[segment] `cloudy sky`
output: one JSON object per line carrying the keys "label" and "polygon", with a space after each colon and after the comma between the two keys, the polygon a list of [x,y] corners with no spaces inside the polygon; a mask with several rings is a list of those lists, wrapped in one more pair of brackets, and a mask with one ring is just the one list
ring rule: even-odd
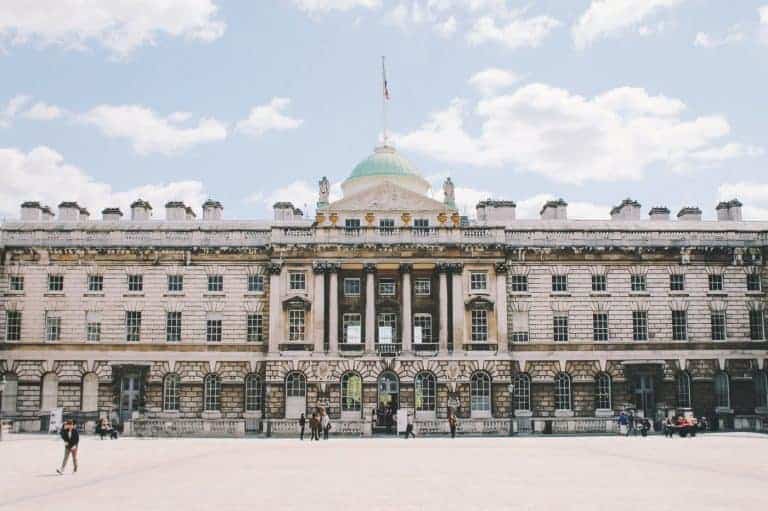
{"label": "cloudy sky", "polygon": [[0,11],[0,217],[16,218],[20,201],[34,199],[56,206],[63,200],[77,200],[97,215],[104,206],[126,206],[139,195],[152,203],[160,217],[166,200],[182,200],[196,208],[209,196],[222,202],[228,218],[266,218],[275,200],[290,200],[302,208],[316,201],[317,180],[324,175],[337,184],[374,148],[381,133],[381,56],[386,54],[390,89],[389,126],[396,145],[438,189],[444,176],[452,176],[463,209],[486,197],[517,200],[521,217],[535,217],[544,200],[558,196],[569,200],[571,216],[599,218],[626,196],[639,200],[645,207],[699,205],[711,219],[717,200],[738,197],[745,203],[745,218],[768,219],[768,0],[260,0],[252,2],[233,0],[3,0]]}

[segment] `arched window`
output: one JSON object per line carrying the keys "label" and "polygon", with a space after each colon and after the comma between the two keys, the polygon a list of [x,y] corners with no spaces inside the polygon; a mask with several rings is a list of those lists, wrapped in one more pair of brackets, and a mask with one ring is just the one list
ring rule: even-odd
{"label": "arched window", "polygon": [[491,380],[489,375],[484,372],[477,372],[472,375],[470,383],[470,408],[473,413],[478,412],[482,414],[490,414],[491,410]]}
{"label": "arched window", "polygon": [[566,373],[558,373],[555,378],[555,406],[556,410],[571,410],[571,381],[570,376]]}
{"label": "arched window", "polygon": [[436,391],[436,380],[434,374],[427,372],[422,372],[417,374],[414,380],[415,400],[415,407],[416,411],[432,412],[436,410],[436,403],[435,399]]}
{"label": "arched window", "polygon": [[756,407],[761,408],[768,408],[768,371],[759,371],[754,375]]}
{"label": "arched window", "polygon": [[530,398],[531,388],[531,381],[529,375],[525,373],[517,373],[513,379],[514,389],[513,404],[516,410],[527,411],[531,411],[531,402]]}
{"label": "arched window", "polygon": [[98,377],[95,373],[91,372],[84,375],[82,380],[81,411],[86,412],[94,412],[98,410]]}
{"label": "arched window", "polygon": [[218,375],[214,374],[210,374],[205,377],[204,384],[204,411],[220,411],[221,381]]}
{"label": "arched window", "polygon": [[596,376],[595,383],[595,405],[597,409],[608,410],[612,408],[611,376],[606,373],[600,373]]}
{"label": "arched window", "polygon": [[362,379],[359,374],[348,372],[343,375],[341,379],[341,408],[343,412],[351,412],[360,411],[362,407]]}
{"label": "arched window", "polygon": [[164,380],[163,393],[163,409],[166,411],[179,411],[179,405],[180,375],[173,373],[167,375]]}
{"label": "arched window", "polygon": [[716,406],[719,408],[730,408],[730,383],[728,374],[724,372],[719,372],[715,377],[714,382],[715,390]]}
{"label": "arched window", "polygon": [[256,412],[262,410],[262,405],[263,387],[261,378],[256,374],[249,374],[245,380],[245,412]]}
{"label": "arched window", "polygon": [[40,408],[42,412],[48,412],[57,407],[58,401],[58,378],[56,374],[52,372],[49,372],[44,375],[42,379],[41,400],[41,406]]}
{"label": "arched window", "polygon": [[306,393],[306,383],[303,374],[296,372],[292,372],[286,378],[286,397],[305,397]]}
{"label": "arched window", "polygon": [[[2,394],[2,399],[0,402],[0,416],[10,416],[15,415],[17,407],[18,389],[18,380],[16,375],[12,373],[6,373],[4,376],[5,385]],[[0,377],[0,381],[2,381],[2,377]]]}
{"label": "arched window", "polygon": [[677,400],[677,408],[691,408],[691,382],[689,373],[685,371],[681,371],[676,378]]}

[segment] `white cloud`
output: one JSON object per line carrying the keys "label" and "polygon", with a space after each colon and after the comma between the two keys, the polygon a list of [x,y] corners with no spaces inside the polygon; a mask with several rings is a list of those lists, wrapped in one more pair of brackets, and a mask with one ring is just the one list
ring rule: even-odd
{"label": "white cloud", "polygon": [[590,45],[598,39],[616,35],[631,27],[639,24],[661,10],[675,8],[686,0],[593,0],[589,6],[572,28],[572,34],[574,42],[577,48],[582,49]]}
{"label": "white cloud", "polygon": [[162,208],[167,201],[180,200],[198,210],[207,196],[201,181],[181,181],[146,185],[123,191],[115,191],[109,184],[98,181],[76,166],[65,162],[63,156],[49,147],[39,146],[26,153],[18,148],[0,148],[0,179],[4,184],[0,189],[0,213],[14,218],[18,217],[20,203],[26,200],[37,200],[54,208],[62,201],[72,200],[89,209],[93,218],[99,218],[100,211],[105,207],[120,207],[127,216],[130,203],[140,197],[150,202],[155,209],[155,215],[162,219]]}
{"label": "white cloud", "polygon": [[713,35],[702,32],[697,33],[694,42],[694,46],[705,48],[715,48],[733,44],[743,41],[747,37],[741,25],[735,25],[730,27],[726,33],[722,35]]}
{"label": "white cloud", "polygon": [[[268,192],[256,192],[246,197],[243,201],[247,204],[256,205],[260,205],[266,210],[271,210],[275,202],[291,202],[294,206],[303,210],[306,218],[310,217],[311,213],[315,208],[319,195],[319,189],[317,184],[312,184],[306,180],[295,180],[289,184],[272,190]],[[329,198],[331,202],[341,199],[342,195],[340,183],[332,183],[330,190]]]}
{"label": "white cloud", "polygon": [[364,8],[373,9],[381,6],[381,0],[293,0],[294,4],[301,10],[308,13],[323,13],[333,11],[347,11],[356,8]]}
{"label": "white cloud", "polygon": [[64,115],[63,110],[56,106],[48,104],[44,102],[37,102],[21,115],[27,119],[44,121],[56,119]]}
{"label": "white cloud", "polygon": [[660,95],[651,96],[644,89],[621,87],[589,99],[539,82],[518,88],[509,94],[484,98],[478,102],[473,112],[480,125],[478,136],[468,132],[464,125],[466,102],[455,98],[445,110],[434,113],[419,129],[395,137],[400,147],[422,153],[451,164],[465,164],[483,167],[513,166],[522,171],[538,173],[558,182],[573,183],[596,181],[640,180],[650,166],[657,165],[678,171],[716,164],[727,159],[760,154],[762,150],[723,140],[732,131],[725,117],[714,115],[684,119],[682,115],[685,105],[679,100]]}
{"label": "white cloud", "polygon": [[559,21],[548,16],[542,15],[524,19],[520,13],[498,25],[496,18],[489,16],[483,16],[476,21],[466,37],[468,42],[472,45],[479,45],[490,42],[498,43],[510,49],[516,49],[524,47],[538,47],[551,31],[561,25]]}
{"label": "white cloud", "polygon": [[0,128],[5,128],[9,127],[12,121],[24,107],[28,104],[31,99],[31,97],[27,95],[19,94],[10,99],[2,109],[0,109]]}
{"label": "white cloud", "polygon": [[768,44],[768,5],[764,5],[758,9],[758,13],[760,21],[760,39],[764,44]]}
{"label": "white cloud", "polygon": [[119,1],[47,0],[4,0],[0,5],[0,41],[11,45],[36,44],[42,46],[56,45],[71,49],[85,49],[93,44],[100,45],[121,56],[126,56],[142,45],[153,45],[160,36],[181,37],[186,39],[209,42],[221,37],[225,29],[225,23],[217,18],[218,8],[213,0],[141,0]]}
{"label": "white cloud", "polygon": [[135,151],[140,154],[159,153],[169,155],[181,152],[202,143],[226,139],[227,133],[225,124],[211,118],[201,118],[196,126],[184,127],[179,125],[189,117],[185,114],[181,115],[177,112],[168,117],[163,118],[150,109],[139,105],[99,105],[79,117],[82,122],[96,126],[107,136],[113,138],[124,138],[130,140]]}
{"label": "white cloud", "polygon": [[457,24],[455,16],[451,16],[444,21],[436,23],[434,26],[434,30],[441,36],[445,38],[449,38],[456,32]]}
{"label": "white cloud", "polygon": [[493,94],[500,90],[508,87],[519,81],[520,77],[515,73],[511,71],[497,68],[490,68],[479,72],[472,76],[469,80],[469,84],[476,88],[483,95],[488,96]]}
{"label": "white cloud", "polygon": [[742,214],[744,219],[749,220],[768,220],[768,183],[746,182],[737,182],[733,183],[724,183],[718,187],[718,200],[728,200],[737,198],[743,202]]}
{"label": "white cloud", "polygon": [[283,114],[283,112],[290,104],[290,99],[286,98],[273,98],[268,104],[255,107],[252,109],[247,119],[239,121],[236,126],[237,131],[256,137],[260,136],[269,131],[283,131],[295,129],[302,125],[303,120],[292,118]]}

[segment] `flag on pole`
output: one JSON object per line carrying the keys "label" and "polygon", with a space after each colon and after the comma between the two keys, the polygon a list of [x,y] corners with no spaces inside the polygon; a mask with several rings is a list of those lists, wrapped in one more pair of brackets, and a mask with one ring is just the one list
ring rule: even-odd
{"label": "flag on pole", "polygon": [[383,87],[383,95],[385,100],[389,100],[390,98],[387,79],[386,74],[385,61],[385,57],[382,57],[382,65]]}

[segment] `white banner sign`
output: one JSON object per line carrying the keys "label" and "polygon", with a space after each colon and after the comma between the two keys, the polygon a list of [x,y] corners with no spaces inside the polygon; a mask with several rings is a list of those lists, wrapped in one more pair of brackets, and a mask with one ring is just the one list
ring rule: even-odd
{"label": "white banner sign", "polygon": [[347,325],[347,344],[361,344],[361,325]]}
{"label": "white banner sign", "polygon": [[379,326],[379,344],[392,344],[392,326]]}
{"label": "white banner sign", "polygon": [[414,343],[419,344],[421,344],[423,341],[422,327],[420,326],[415,326],[414,329]]}
{"label": "white banner sign", "polygon": [[55,408],[50,411],[49,422],[49,433],[53,433],[59,431],[63,425],[63,408]]}

